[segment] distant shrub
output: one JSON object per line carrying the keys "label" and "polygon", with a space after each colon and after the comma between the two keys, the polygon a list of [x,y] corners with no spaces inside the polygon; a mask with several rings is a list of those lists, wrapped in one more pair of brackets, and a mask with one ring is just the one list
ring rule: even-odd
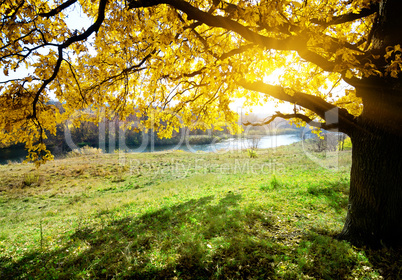
{"label": "distant shrub", "polygon": [[352,149],[352,145],[351,138],[349,137],[345,139],[344,142],[343,146],[343,150],[350,150]]}
{"label": "distant shrub", "polygon": [[256,150],[258,147],[261,140],[261,136],[255,135],[253,135],[253,136],[247,139],[248,143],[248,147],[253,150]]}
{"label": "distant shrub", "polygon": [[309,149],[315,152],[332,151],[334,151],[339,150],[340,144],[339,146],[338,135],[335,133],[330,133],[326,132],[328,133],[323,133],[316,137],[309,139],[305,140],[304,143],[308,145]]}
{"label": "distant shrub", "polygon": [[39,175],[37,174],[31,173],[27,173],[29,174],[25,174],[22,181],[22,187],[29,187],[37,185],[39,186],[40,184]]}
{"label": "distant shrub", "polygon": [[74,157],[83,155],[87,155],[102,154],[103,152],[103,150],[99,148],[87,146],[84,146],[84,147],[77,149],[75,149],[67,153],[67,157]]}
{"label": "distant shrub", "polygon": [[248,155],[250,158],[256,158],[258,157],[257,152],[256,150],[252,149],[247,149]]}
{"label": "distant shrub", "polygon": [[349,136],[348,138],[346,134],[341,134],[339,137],[338,146],[338,150],[340,151],[347,150],[351,150],[352,148],[352,143],[350,138]]}

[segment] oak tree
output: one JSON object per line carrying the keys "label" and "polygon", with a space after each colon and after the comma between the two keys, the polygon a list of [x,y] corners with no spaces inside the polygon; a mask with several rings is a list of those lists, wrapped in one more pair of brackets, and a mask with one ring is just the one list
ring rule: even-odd
{"label": "oak tree", "polygon": [[[43,162],[53,157],[43,144],[47,131],[54,133],[57,124],[69,119],[99,121],[100,116],[125,118],[130,115],[135,115],[142,119],[141,126],[158,130],[159,136],[166,137],[181,126],[202,129],[230,125],[233,130],[237,129],[237,114],[228,107],[235,98],[245,98],[250,106],[273,100],[294,104],[295,109],[292,114],[276,113],[264,123],[268,123],[276,117],[295,120],[325,129],[336,129],[349,135],[353,144],[350,195],[346,220],[341,236],[349,240],[363,244],[398,244],[402,235],[402,159],[402,113],[402,74],[402,31],[401,2],[397,0],[258,0],[132,0],[118,1],[96,0],[88,1],[0,0],[0,67],[4,75],[0,85],[0,138],[3,143],[23,142],[30,152],[29,160]],[[69,16],[74,9],[89,18],[92,24],[79,30],[69,27]],[[281,69],[283,73],[273,85],[267,77],[277,69]],[[63,113],[56,109],[49,101],[54,95],[63,105]],[[350,86],[341,93],[337,89],[343,82]],[[21,74],[16,78],[7,78],[13,71]]]}

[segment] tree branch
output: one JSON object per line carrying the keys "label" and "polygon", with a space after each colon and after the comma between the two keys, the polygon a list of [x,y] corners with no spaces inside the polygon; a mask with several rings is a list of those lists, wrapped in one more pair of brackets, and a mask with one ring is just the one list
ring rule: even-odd
{"label": "tree branch", "polygon": [[63,60],[63,50],[68,47],[72,44],[76,42],[81,41],[87,38],[94,32],[98,31],[105,17],[105,12],[106,8],[107,0],[100,0],[97,19],[86,31],[81,34],[73,36],[68,39],[62,44],[58,46],[58,59],[57,61],[51,77],[45,80],[35,95],[32,106],[33,106],[33,110],[32,114],[27,118],[32,118],[37,119],[37,105],[40,96],[43,91],[56,77],[60,68],[61,64]]}
{"label": "tree branch", "polygon": [[[267,84],[261,81],[253,82],[248,82],[244,80],[236,83],[246,89],[264,93],[268,95],[277,99],[299,105],[312,111],[316,112],[321,118],[325,119],[325,112],[337,107],[325,101],[319,97],[300,92],[294,92],[293,95],[288,94],[283,87],[279,86],[275,86]],[[290,93],[292,91],[289,89]]]}
{"label": "tree branch", "polygon": [[176,78],[172,78],[174,79],[172,80],[177,79],[181,77],[194,77],[203,73],[203,72],[206,68],[205,66],[203,67],[198,70],[194,71],[190,73],[184,73],[180,76]]}
{"label": "tree branch", "polygon": [[103,85],[108,82],[129,74],[135,69],[134,73],[135,72],[141,71],[147,69],[143,67],[141,69],[141,67],[156,51],[154,50],[146,56],[137,64],[124,69],[119,73],[115,75],[107,77],[107,78],[101,81],[89,88],[85,89],[85,91],[88,91],[93,90],[97,88],[99,88],[99,86]]}
{"label": "tree branch", "polygon": [[[297,51],[300,57],[308,61],[317,65],[325,71],[333,72],[337,63],[329,60],[314,51],[308,46],[309,34],[304,32],[298,35],[289,36],[284,39],[277,39],[264,36],[255,31],[228,17],[213,15],[202,10],[183,0],[129,0],[128,9],[149,7],[164,4],[168,5],[187,14],[188,19],[203,23],[212,27],[219,27],[236,33],[252,44],[257,44],[266,49],[285,50]],[[325,120],[326,115],[333,109],[337,110],[339,121],[338,127],[342,131],[346,133],[355,126],[354,116],[348,113],[346,109],[339,108],[319,97],[300,92],[292,92],[279,86],[268,85],[260,81],[251,83],[243,80],[236,83],[246,89],[256,91],[267,94],[277,99],[289,102],[303,107],[316,113],[321,119]],[[376,11],[375,5],[368,10],[365,10],[357,16],[353,14],[336,17],[330,24],[345,22],[369,15]],[[340,47],[344,47],[360,51],[355,46],[348,43],[341,43],[336,38],[331,38],[330,43],[332,48],[336,50]],[[242,52],[246,46],[230,51],[220,57],[223,59],[231,55]],[[302,115],[293,114],[292,117],[298,117],[310,122],[313,121]],[[355,78],[345,80],[350,84],[358,82]],[[346,73],[341,73],[344,77]],[[324,125],[320,123],[320,128]]]}
{"label": "tree branch", "polygon": [[234,55],[242,53],[251,48],[256,45],[254,44],[246,44],[248,45],[243,45],[236,49],[233,49],[229,51],[226,53],[222,54],[219,58],[221,60],[223,60]]}
{"label": "tree branch", "polygon": [[325,123],[317,122],[313,120],[307,116],[299,113],[289,114],[284,114],[277,111],[272,117],[268,119],[266,119],[262,122],[252,122],[246,121],[248,122],[243,123],[243,125],[258,126],[268,125],[269,124],[277,118],[288,119],[293,119],[295,118],[300,119],[305,122],[311,126],[327,130],[339,129],[339,123],[333,123],[329,124]]}
{"label": "tree branch", "polygon": [[362,9],[359,13],[351,13],[333,17],[331,21],[327,22],[325,20],[313,19],[312,18],[311,22],[322,26],[328,27],[326,26],[336,25],[344,23],[349,22],[369,16],[377,12],[378,12],[379,6],[379,5],[380,4],[376,3],[372,5],[371,4],[370,8],[366,8]]}
{"label": "tree branch", "polygon": [[221,16],[215,16],[201,10],[182,0],[164,0],[160,1],[154,0],[134,0],[129,2],[129,9],[144,7],[149,7],[161,4],[167,4],[179,10],[180,10],[188,15],[188,19],[192,19],[200,21],[210,26],[219,27],[236,32],[237,33],[247,40],[253,42],[259,42],[263,45],[280,50],[291,50],[288,45],[288,39],[279,40],[263,36],[250,30],[250,29],[239,23],[228,18]]}
{"label": "tree branch", "polygon": [[68,1],[55,8],[48,12],[44,13],[40,13],[38,14],[39,16],[48,18],[54,16],[59,13],[63,10],[67,8],[77,2],[77,0],[68,0]]}
{"label": "tree branch", "polygon": [[78,88],[80,95],[84,104],[85,102],[88,106],[88,103],[82,92],[80,84],[76,76],[75,71],[73,67],[69,61],[65,59],[64,60],[69,66],[71,72]]}
{"label": "tree branch", "polygon": [[[337,110],[338,126],[339,130],[346,133],[355,127],[355,123],[354,116],[348,113],[346,109],[340,108],[332,104],[327,102],[321,98],[317,96],[310,95],[302,92],[292,92],[293,95],[288,94],[283,87],[279,86],[275,86],[266,84],[261,81],[251,83],[243,80],[244,81],[237,82],[237,84],[248,90],[251,90],[259,92],[264,93],[272,97],[280,100],[289,102],[295,104],[312,111],[316,113],[320,118],[324,120],[328,117],[328,113],[335,109]],[[303,119],[308,120],[304,117],[293,114],[293,117],[299,117]]]}
{"label": "tree branch", "polygon": [[200,21],[210,26],[219,27],[236,32],[237,33],[247,40],[253,42],[259,42],[263,45],[280,50],[291,50],[288,45],[289,41],[288,39],[279,40],[263,36],[253,31],[241,24],[228,18],[221,16],[215,16],[201,10],[182,0],[164,0],[160,1],[154,0],[135,0],[131,1],[130,0],[129,9],[143,7],[149,7],[161,4],[167,4],[175,8],[180,10],[188,15],[188,19],[192,19]]}
{"label": "tree branch", "polygon": [[213,27],[220,27],[235,32],[250,42],[252,42],[268,49],[283,50],[290,50],[297,51],[301,57],[317,65],[326,71],[332,72],[336,64],[318,54],[309,50],[307,46],[308,38],[304,38],[296,36],[290,36],[284,39],[276,39],[264,36],[251,30],[247,27],[227,17],[212,15],[193,6],[189,3],[183,0],[164,0],[160,1],[156,0],[130,0],[128,7],[129,9],[138,8],[150,7],[162,4],[167,4],[187,14],[188,19],[196,20]]}
{"label": "tree branch", "polygon": [[277,111],[271,118],[267,118],[261,122],[250,122],[248,121],[243,123],[243,125],[260,126],[267,125],[274,121],[277,118],[281,118],[286,120],[291,119],[299,119],[307,123],[311,126],[324,129],[327,130],[335,129],[339,128],[339,123],[333,123],[329,124],[318,122],[315,121],[305,115],[297,113],[295,114],[281,114],[283,113]]}

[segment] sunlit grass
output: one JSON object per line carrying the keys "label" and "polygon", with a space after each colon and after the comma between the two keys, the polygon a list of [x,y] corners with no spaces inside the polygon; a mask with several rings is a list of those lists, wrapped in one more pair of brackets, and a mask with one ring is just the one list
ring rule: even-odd
{"label": "sunlit grass", "polygon": [[337,168],[324,167],[334,163],[331,153],[317,163],[308,159],[299,143],[285,147],[258,151],[258,158],[249,158],[247,151],[221,154],[173,152],[134,154],[97,154],[57,160],[37,169],[27,164],[13,164],[0,166],[0,214],[0,279],[21,278],[49,279],[54,278],[81,278],[188,279],[363,279],[379,279],[381,274],[393,273],[395,269],[387,271],[380,265],[382,260],[373,261],[371,251],[358,250],[347,243],[334,238],[342,228],[347,206],[350,162],[350,151],[337,153]]}

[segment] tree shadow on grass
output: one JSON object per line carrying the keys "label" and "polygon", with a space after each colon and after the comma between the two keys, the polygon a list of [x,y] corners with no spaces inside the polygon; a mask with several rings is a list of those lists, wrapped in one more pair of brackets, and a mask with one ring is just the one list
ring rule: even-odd
{"label": "tree shadow on grass", "polygon": [[[375,276],[382,276],[382,279],[402,279],[402,248],[385,248],[381,249],[359,248],[355,248],[359,255],[358,258],[359,262],[366,261],[366,263],[361,266],[360,270],[363,270],[363,274]],[[321,185],[309,187],[308,192],[309,194],[317,196],[322,196],[327,197],[328,205],[335,209],[336,212],[340,212],[346,210],[348,202],[349,190],[349,184],[345,181],[338,181],[340,182],[329,183],[325,183],[326,187],[322,187]],[[338,238],[337,234],[328,232],[327,230],[319,228],[311,228],[309,236],[314,239],[321,244],[326,243],[326,240],[337,240]],[[330,249],[335,254],[334,258],[344,255],[338,251],[345,251],[344,245],[340,245],[336,250]],[[341,240],[339,244],[345,244],[349,248],[352,246]],[[319,253],[319,257],[327,254]],[[313,245],[313,251],[317,250]],[[302,245],[309,244],[308,243],[302,243]],[[321,248],[326,248],[324,244]],[[329,244],[327,245],[330,247],[333,245]]]}
{"label": "tree shadow on grass", "polygon": [[347,206],[348,202],[349,190],[349,183],[345,181],[340,181],[338,182],[332,182],[334,183],[327,182],[323,183],[324,187],[321,186],[323,184],[317,185],[313,185],[308,188],[308,193],[315,196],[322,196],[326,197],[329,206],[333,208],[337,213],[339,213],[345,210]]}
{"label": "tree shadow on grass", "polygon": [[361,252],[365,254],[373,268],[378,271],[381,276],[385,279],[390,279],[395,280],[402,279],[402,248],[395,248],[393,249],[387,248],[377,250],[365,249],[361,249]]}
{"label": "tree shadow on grass", "polygon": [[45,251],[35,251],[28,253],[20,260],[0,258],[1,279],[75,279],[79,278],[90,279],[268,279],[294,279],[304,275],[324,279],[346,279],[358,262],[357,256],[350,256],[350,246],[346,243],[324,236],[299,233],[291,243],[284,243],[283,239],[269,237],[278,227],[273,217],[261,208],[257,207],[240,208],[241,194],[229,193],[218,202],[212,196],[208,196],[146,213],[138,217],[111,220],[102,229],[96,229],[89,226],[78,230],[69,236],[69,242],[60,249]]}

